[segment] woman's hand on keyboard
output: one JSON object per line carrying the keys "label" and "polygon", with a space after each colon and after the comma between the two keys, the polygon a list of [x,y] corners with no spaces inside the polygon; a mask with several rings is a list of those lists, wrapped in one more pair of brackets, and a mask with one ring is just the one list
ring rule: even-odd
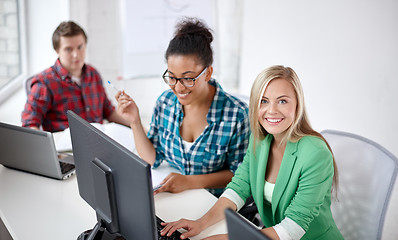
{"label": "woman's hand on keyboard", "polygon": [[180,220],[173,222],[166,223],[162,223],[163,226],[166,226],[161,230],[160,234],[163,236],[167,235],[168,236],[169,236],[174,232],[179,229],[186,229],[184,230],[188,231],[181,234],[181,239],[185,239],[194,236],[198,235],[205,227],[200,221],[194,221],[186,219],[180,219]]}
{"label": "woman's hand on keyboard", "polygon": [[189,176],[184,175],[177,173],[171,173],[160,183],[161,187],[154,191],[154,195],[161,192],[165,192],[178,193],[188,189],[192,188],[190,184],[189,177]]}

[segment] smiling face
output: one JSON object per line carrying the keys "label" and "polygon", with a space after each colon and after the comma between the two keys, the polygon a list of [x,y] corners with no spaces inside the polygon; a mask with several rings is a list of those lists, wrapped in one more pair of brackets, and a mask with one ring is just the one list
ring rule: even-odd
{"label": "smiling face", "polygon": [[57,48],[57,53],[60,60],[62,66],[73,76],[80,77],[81,73],[84,63],[85,59],[86,41],[83,35],[79,33],[79,35],[68,37],[60,36],[60,42],[58,50]]}
{"label": "smiling face", "polygon": [[274,136],[275,140],[280,141],[288,128],[291,126],[295,119],[296,114],[297,102],[296,94],[293,87],[291,83],[284,79],[279,78],[271,80],[266,88],[262,97],[259,109],[258,120],[261,125],[266,131]]}
{"label": "smiling face", "polygon": [[[177,97],[179,101],[182,105],[187,105],[201,101],[207,97],[207,93],[209,89],[207,82],[210,80],[212,68],[209,66],[205,73],[202,74],[195,82],[194,87],[186,87],[179,82],[181,81],[177,81],[176,85],[170,87]],[[202,72],[205,67],[197,61],[197,57],[190,55],[170,55],[167,61],[168,69],[168,74],[173,77],[180,78],[195,78]]]}

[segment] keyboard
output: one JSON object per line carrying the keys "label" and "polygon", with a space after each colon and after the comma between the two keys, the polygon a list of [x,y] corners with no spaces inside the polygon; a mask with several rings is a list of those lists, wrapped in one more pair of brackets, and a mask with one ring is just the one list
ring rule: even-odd
{"label": "keyboard", "polygon": [[[163,228],[164,227],[160,224],[163,222],[160,218],[156,216],[157,224],[158,239],[161,240],[180,240],[181,233],[177,231],[176,231],[170,236],[162,236],[161,237],[160,232]],[[187,239],[189,240],[189,238],[185,238]]]}
{"label": "keyboard", "polygon": [[71,170],[75,168],[75,165],[73,164],[62,162],[61,161],[59,162],[60,164],[62,174],[66,174],[67,173]]}
{"label": "keyboard", "polygon": [[[158,240],[180,240],[181,233],[177,231],[176,231],[170,236],[161,236],[160,234],[160,230],[164,228],[163,227],[161,224],[163,222],[160,218],[156,216],[156,220]],[[117,234],[110,234],[110,233],[106,231],[102,234],[104,234],[101,239],[104,240],[128,240],[123,237],[119,235],[118,237]],[[82,233],[78,238],[78,240],[86,240],[90,233],[91,233],[92,229],[91,229]],[[188,240],[190,239],[188,238],[187,238]]]}

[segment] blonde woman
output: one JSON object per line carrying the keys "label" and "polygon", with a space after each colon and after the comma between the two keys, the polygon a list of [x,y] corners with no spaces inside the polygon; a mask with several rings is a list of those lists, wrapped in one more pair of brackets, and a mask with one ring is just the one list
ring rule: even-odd
{"label": "blonde woman", "polygon": [[[311,128],[306,113],[302,88],[299,79],[292,68],[281,66],[273,66],[261,72],[256,79],[252,87],[249,110],[252,134],[249,144],[248,150],[242,163],[238,168],[232,180],[228,185],[227,189],[212,208],[202,217],[195,221],[183,219],[176,222],[164,224],[163,235],[169,234],[180,228],[184,228],[188,231],[183,234],[182,238],[190,237],[199,234],[202,230],[224,218],[224,211],[227,207],[238,211],[243,205],[248,197],[252,195],[257,206],[261,218],[265,226],[262,232],[272,239],[343,239],[334,222],[330,208],[331,200],[332,185],[336,186],[337,170],[332,153],[325,139],[317,132]],[[227,239],[227,235],[211,236],[209,239]]]}

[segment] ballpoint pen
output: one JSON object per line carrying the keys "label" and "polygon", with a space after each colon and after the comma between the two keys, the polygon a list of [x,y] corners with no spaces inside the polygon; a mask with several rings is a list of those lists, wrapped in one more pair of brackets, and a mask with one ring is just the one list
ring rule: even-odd
{"label": "ballpoint pen", "polygon": [[[117,88],[108,80],[109,81],[107,81],[112,88],[117,92],[121,91]],[[123,94],[123,90],[120,95],[121,97]]]}
{"label": "ballpoint pen", "polygon": [[153,187],[153,191],[155,191],[162,187],[164,185],[161,184],[159,184]]}

